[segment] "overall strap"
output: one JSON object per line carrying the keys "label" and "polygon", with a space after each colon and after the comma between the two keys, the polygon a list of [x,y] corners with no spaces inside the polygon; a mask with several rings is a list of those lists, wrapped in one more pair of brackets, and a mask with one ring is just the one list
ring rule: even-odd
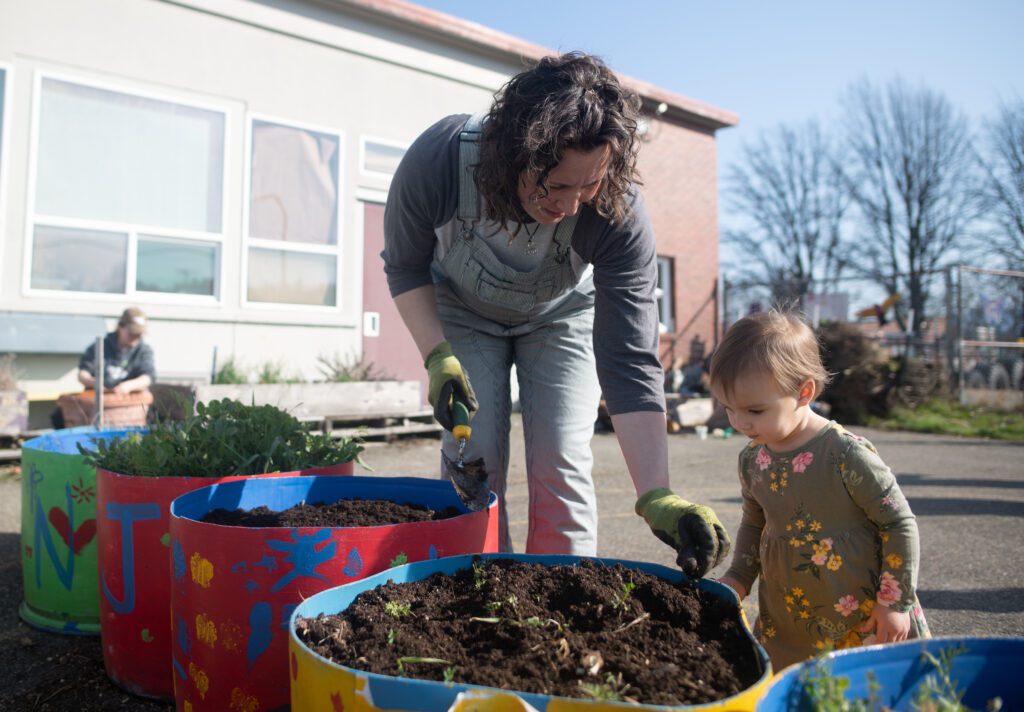
{"label": "overall strap", "polygon": [[472,239],[472,230],[474,225],[480,218],[480,202],[473,175],[473,166],[479,161],[479,138],[485,113],[478,113],[472,115],[467,121],[459,135],[459,193],[457,217],[462,226],[460,235],[465,239]]}

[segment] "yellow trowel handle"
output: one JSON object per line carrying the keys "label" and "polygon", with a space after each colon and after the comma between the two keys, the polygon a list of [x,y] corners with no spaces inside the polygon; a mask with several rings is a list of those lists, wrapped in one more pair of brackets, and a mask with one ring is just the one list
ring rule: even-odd
{"label": "yellow trowel handle", "polygon": [[471,432],[469,412],[467,406],[456,398],[453,398],[452,405],[452,417],[454,425],[452,431],[453,436],[457,442],[462,440],[469,441],[471,436]]}

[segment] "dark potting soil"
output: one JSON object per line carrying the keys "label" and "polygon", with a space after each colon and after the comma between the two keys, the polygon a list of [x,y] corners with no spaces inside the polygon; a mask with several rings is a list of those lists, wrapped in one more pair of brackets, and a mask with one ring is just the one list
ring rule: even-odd
{"label": "dark potting soil", "polygon": [[[315,652],[341,665],[378,674],[480,685],[564,697],[611,699],[674,706],[710,703],[738,693],[754,684],[763,673],[751,638],[746,634],[738,606],[686,583],[674,584],[642,571],[585,560],[577,566],[552,566],[496,559],[450,575],[436,574],[418,582],[385,585],[363,593],[342,613],[298,620],[298,636]],[[433,658],[442,662],[414,662],[411,658]]]}
{"label": "dark potting soil", "polygon": [[400,504],[385,500],[367,500],[354,498],[339,500],[330,504],[320,503],[303,503],[282,511],[274,511],[262,506],[249,510],[238,509],[234,510],[214,509],[201,518],[202,522],[231,526],[254,527],[361,527],[387,525],[446,519],[464,513],[453,505],[437,511],[418,504]]}

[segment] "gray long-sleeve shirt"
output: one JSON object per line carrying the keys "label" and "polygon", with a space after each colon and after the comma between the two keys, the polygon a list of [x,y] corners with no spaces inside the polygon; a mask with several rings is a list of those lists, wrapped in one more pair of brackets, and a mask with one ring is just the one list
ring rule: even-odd
{"label": "gray long-sleeve shirt", "polygon": [[[657,272],[655,241],[647,210],[638,189],[632,190],[630,212],[623,224],[616,226],[588,206],[582,208],[571,242],[573,262],[592,264],[595,289],[595,318],[593,338],[598,375],[610,415],[642,411],[664,411],[663,369],[658,357],[658,315],[655,294]],[[425,131],[407,151],[391,183],[384,219],[385,247],[382,256],[392,297],[432,283],[431,264],[437,251],[443,253],[447,246],[439,243],[439,228],[455,219],[458,201],[459,134],[468,117],[458,114],[441,120]]]}

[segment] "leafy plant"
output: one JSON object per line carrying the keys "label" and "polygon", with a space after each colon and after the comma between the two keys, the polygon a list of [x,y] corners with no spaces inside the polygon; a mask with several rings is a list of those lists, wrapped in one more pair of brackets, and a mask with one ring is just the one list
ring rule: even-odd
{"label": "leafy plant", "polygon": [[259,369],[256,375],[257,383],[262,384],[291,383],[300,383],[305,380],[297,376],[286,376],[283,365],[276,362],[265,362]]}
{"label": "leafy plant", "polygon": [[217,477],[291,471],[339,464],[358,459],[363,446],[358,440],[350,438],[334,439],[326,434],[311,433],[308,427],[287,412],[270,405],[246,405],[234,400],[224,399],[196,405],[196,412],[182,421],[157,423],[147,431],[96,443],[96,451],[80,448],[87,464],[117,473],[146,476],[176,476]]}
{"label": "leafy plant", "polygon": [[387,601],[385,604],[385,612],[392,617],[398,618],[409,615],[411,611],[411,603],[401,603],[394,601]]}
{"label": "leafy plant", "polygon": [[446,668],[443,672],[443,681],[446,683],[453,683],[455,676],[456,671],[457,673],[457,667],[453,665]]}
{"label": "leafy plant", "polygon": [[246,384],[248,379],[245,372],[237,361],[233,357],[229,357],[217,371],[213,381],[214,384]]}
{"label": "leafy plant", "polygon": [[397,639],[397,635],[394,629],[390,628],[387,635],[387,643],[389,646],[393,646]]}
{"label": "leafy plant", "polygon": [[372,362],[366,361],[364,357],[356,358],[350,355],[335,354],[328,356],[322,355],[318,357],[319,368],[326,381],[344,383],[348,382],[389,380],[391,376],[377,368]]}

